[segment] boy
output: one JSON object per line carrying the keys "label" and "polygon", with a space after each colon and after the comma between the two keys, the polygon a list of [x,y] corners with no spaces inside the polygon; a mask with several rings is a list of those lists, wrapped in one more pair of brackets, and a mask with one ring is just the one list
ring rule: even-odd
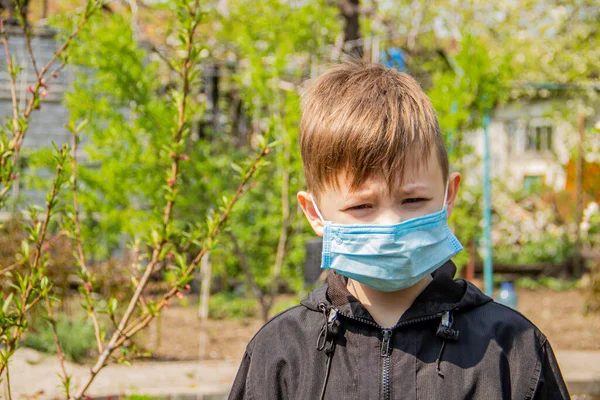
{"label": "boy", "polygon": [[550,345],[544,335],[521,314],[494,302],[465,280],[453,280],[456,269],[450,258],[463,248],[448,228],[447,219],[453,210],[461,175],[449,172],[448,156],[434,111],[425,93],[410,76],[378,65],[350,62],[334,67],[315,81],[303,95],[300,143],[308,190],[297,193],[298,201],[316,234],[323,237],[322,268],[331,269],[326,285],[314,291],[298,305],[271,319],[249,343],[229,399],[569,399],[569,395]]}

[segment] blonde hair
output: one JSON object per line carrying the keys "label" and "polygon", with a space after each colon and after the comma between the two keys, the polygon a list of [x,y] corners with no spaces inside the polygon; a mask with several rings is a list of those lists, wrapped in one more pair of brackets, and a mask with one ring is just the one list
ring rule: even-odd
{"label": "blonde hair", "polygon": [[349,180],[351,190],[357,189],[366,179],[381,173],[391,191],[393,181],[403,178],[405,169],[410,164],[410,168],[417,168],[427,163],[431,154],[435,152],[440,164],[444,180],[448,179],[449,170],[447,150],[440,130],[437,118],[430,101],[417,82],[407,74],[375,64],[370,64],[355,60],[334,66],[313,82],[308,82],[302,97],[302,115],[300,127],[300,138],[301,152],[308,190],[317,195],[327,187],[339,188],[339,174],[344,174]]}

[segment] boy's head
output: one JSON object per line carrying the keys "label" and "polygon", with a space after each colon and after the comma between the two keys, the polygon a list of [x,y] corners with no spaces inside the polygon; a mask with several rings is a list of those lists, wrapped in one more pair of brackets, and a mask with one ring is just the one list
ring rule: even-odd
{"label": "boy's head", "polygon": [[333,67],[309,85],[303,95],[300,135],[301,151],[309,194],[305,192],[298,193],[298,200],[317,234],[322,234],[322,225],[310,201],[313,195],[325,219],[339,223],[395,223],[442,209],[445,190],[448,183],[448,208],[450,212],[461,176],[449,173],[448,155],[435,113],[429,100],[416,81],[408,75],[379,65],[352,61]]}

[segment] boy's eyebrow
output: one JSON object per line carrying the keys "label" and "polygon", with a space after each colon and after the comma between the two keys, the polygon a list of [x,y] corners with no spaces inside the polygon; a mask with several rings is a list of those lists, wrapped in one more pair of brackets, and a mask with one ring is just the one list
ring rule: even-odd
{"label": "boy's eyebrow", "polygon": [[410,194],[415,192],[419,190],[427,189],[428,185],[424,183],[420,182],[411,182],[400,187],[398,191],[403,194]]}
{"label": "boy's eyebrow", "polygon": [[[419,191],[428,189],[430,187],[426,183],[420,182],[411,182],[400,186],[396,191],[402,195],[409,195]],[[375,195],[377,191],[371,188],[367,188],[363,189],[360,189],[348,192],[345,197],[345,200],[354,200],[363,198],[367,198],[371,197]]]}
{"label": "boy's eyebrow", "polygon": [[376,191],[370,188],[367,189],[357,190],[350,191],[346,194],[345,199],[350,199],[363,198],[370,197],[374,195],[375,195]]}

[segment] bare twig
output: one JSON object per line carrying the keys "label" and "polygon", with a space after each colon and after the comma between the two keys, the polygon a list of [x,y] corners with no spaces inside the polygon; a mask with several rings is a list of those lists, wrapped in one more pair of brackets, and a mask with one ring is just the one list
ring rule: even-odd
{"label": "bare twig", "polygon": [[[210,249],[214,240],[220,233],[221,229],[227,220],[233,207],[239,199],[248,189],[247,185],[249,181],[254,175],[258,169],[261,161],[264,157],[270,153],[270,149],[266,148],[261,151],[244,177],[234,195],[228,203],[219,217],[216,224],[206,237],[205,244],[187,268],[182,274],[182,279],[189,277]],[[151,314],[143,316],[137,324],[132,324],[125,331],[130,337],[146,326],[155,316]],[[179,290],[178,286],[173,286],[168,292],[164,294],[162,298],[156,307],[156,313],[160,312],[163,308],[167,306],[170,298],[176,294]],[[122,344],[125,340],[119,340],[118,345]]]}
{"label": "bare twig", "polygon": [[[39,235],[37,239],[33,261],[31,264],[31,271],[27,279],[28,283],[22,298],[18,322],[17,326],[22,326],[27,313],[30,310],[44,297],[43,294],[38,295],[33,301],[28,301],[33,289],[33,275],[35,274],[41,257],[42,249],[46,236],[48,224],[51,217],[54,206],[54,202],[60,189],[59,182],[63,167],[60,163],[57,167],[46,209],[45,215],[40,230]],[[15,349],[23,332],[22,330],[17,329],[10,340],[4,346],[10,351]],[[6,364],[0,364],[0,375],[1,375]]]}
{"label": "bare twig", "polygon": [[51,192],[51,196],[47,204],[45,215],[42,224],[36,247],[32,264],[32,268],[37,268],[41,255],[42,251],[42,247],[46,238],[47,228],[52,215],[52,213],[54,206],[54,201],[60,190],[59,183],[61,173],[62,175],[63,166],[59,164],[56,169],[55,178],[54,178]]}
{"label": "bare twig", "polygon": [[[36,243],[34,257],[30,267],[32,271],[30,275],[32,275],[38,266],[39,261],[41,257],[42,249],[45,240],[47,229],[53,210],[54,201],[60,189],[59,186],[59,181],[62,170],[62,165],[57,166],[57,167],[51,191],[51,196],[47,204],[46,210],[38,238]],[[22,317],[24,317],[25,309],[28,305],[27,300],[33,288],[31,279],[30,279],[24,295],[21,307],[22,309]]]}
{"label": "bare twig", "polygon": [[[6,380],[7,398],[8,400],[12,400],[11,388],[10,383],[11,382],[9,370],[8,363],[6,363]],[[1,372],[0,375],[1,377]]]}
{"label": "bare twig", "polygon": [[181,71],[175,67],[167,57],[154,45],[151,46],[151,51],[153,52],[167,65],[170,70],[176,73],[180,76],[182,76]]}
{"label": "bare twig", "polygon": [[[139,302],[143,292],[159,260],[162,249],[167,242],[167,235],[171,220],[173,208],[175,204],[175,196],[170,196],[164,209],[161,237],[154,245],[152,256],[129,303],[127,308],[109,342],[93,367],[87,381],[81,388],[75,397],[80,399],[92,383],[95,377],[106,364],[109,357],[115,349],[126,340],[125,329]],[[177,125],[173,139],[173,144],[179,144],[186,127],[186,118],[187,104],[190,88],[189,76],[192,65],[194,38],[200,20],[196,17],[199,10],[199,0],[196,0],[190,13],[195,18],[188,32],[186,56],[182,64],[182,95],[177,108],[178,112]],[[179,173],[179,165],[180,157],[176,155],[171,164],[171,174],[167,181],[170,190],[174,191]]]}
{"label": "bare twig", "polygon": [[31,32],[27,29],[29,25],[24,21],[22,22],[25,22],[21,24],[26,44],[27,49],[30,56],[36,77],[37,80],[40,80],[40,73],[37,66],[36,60],[33,53],[31,45],[31,40],[30,36]]}
{"label": "bare twig", "polygon": [[78,262],[82,270],[82,275],[84,279],[84,283],[86,292],[86,299],[90,316],[93,322],[96,342],[98,353],[100,355],[103,351],[103,347],[100,329],[94,305],[90,295],[91,287],[90,279],[85,257],[81,235],[81,228],[79,216],[79,209],[77,183],[77,165],[78,167],[77,156],[78,144],[77,129],[73,129],[73,141],[72,164],[72,186],[74,211],[75,233],[75,238],[78,254]]}
{"label": "bare twig", "polygon": [[55,343],[56,348],[58,357],[62,372],[62,377],[63,383],[65,390],[65,395],[67,399],[70,399],[70,386],[69,384],[70,378],[66,371],[65,364],[64,356],[58,335],[56,326],[56,322],[54,319],[52,306],[49,297],[46,297],[46,303],[48,311],[48,320],[51,326]]}
{"label": "bare twig", "polygon": [[[91,369],[90,376],[75,398],[80,398],[89,387],[95,377],[106,364],[108,358],[113,351],[138,332],[146,327],[154,318],[168,303],[169,299],[179,291],[179,287],[173,286],[170,291],[166,293],[158,304],[155,313],[141,316],[134,321],[120,336],[115,334],[112,338],[119,337],[114,343],[109,343],[102,356]],[[189,277],[205,255],[227,219],[234,205],[245,192],[249,181],[254,175],[258,169],[261,161],[270,151],[269,149],[263,149],[259,154],[242,180],[235,194],[227,204],[225,208],[219,217],[216,224],[206,238],[205,245],[200,251],[182,275],[182,278]]]}
{"label": "bare twig", "polygon": [[[20,119],[27,121],[31,113],[36,107],[40,99],[39,89],[44,86],[43,78],[55,62],[68,47],[90,17],[98,8],[104,0],[88,0],[87,7],[75,29],[47,63],[38,72],[35,59],[30,43],[26,44],[36,71],[36,83],[30,90],[32,94],[22,115],[20,113],[16,93],[16,86],[15,77],[17,73],[10,54],[4,20],[0,17],[0,27],[10,78],[10,86],[13,112],[12,131],[13,137],[9,146],[13,152],[8,156],[2,158],[1,163],[2,167],[7,166],[12,169],[17,165],[22,144],[27,130],[27,126],[19,123]],[[43,222],[34,222],[39,231],[35,245],[35,251],[32,262],[30,262],[31,271],[27,277],[27,285],[21,293],[22,298],[20,307],[17,311],[18,318],[14,326],[19,327],[13,331],[11,338],[4,345],[5,354],[11,354],[15,350],[24,331],[23,327],[26,315],[40,300],[48,297],[48,287],[44,287],[32,301],[30,298],[35,289],[35,276],[38,272],[38,265],[41,259],[42,249],[46,236],[48,226],[55,203],[56,197],[60,189],[59,181],[62,170],[62,161],[57,169],[55,178],[53,182]],[[11,184],[12,176],[6,182],[3,176],[3,192],[6,193]],[[8,363],[3,361],[0,365],[0,377],[6,367],[8,379]],[[28,40],[27,32],[25,32],[26,39]],[[0,196],[1,203],[4,196]]]}
{"label": "bare twig", "polygon": [[85,259],[85,254],[83,248],[81,237],[81,228],[79,216],[78,189],[77,191],[77,157],[78,143],[77,130],[74,128],[73,133],[72,167],[72,188],[73,198],[74,216],[76,240],[78,254],[79,260],[79,264],[87,276],[88,270]]}
{"label": "bare twig", "polygon": [[43,299],[43,295],[39,295],[25,307],[24,312],[25,314],[31,310],[39,301]]}
{"label": "bare twig", "polygon": [[22,261],[18,261],[5,268],[1,270],[0,271],[0,275],[2,275],[9,272],[13,270],[20,265],[22,265]]}
{"label": "bare twig", "polygon": [[238,259],[243,272],[248,282],[253,293],[256,297],[261,305],[264,314],[264,308],[266,304],[265,299],[266,294],[262,291],[256,282],[255,276],[250,269],[249,263],[247,257],[245,253],[241,248],[236,237],[231,232],[228,235],[232,242],[234,247],[234,252]]}
{"label": "bare twig", "polygon": [[15,78],[14,67],[10,53],[8,45],[8,37],[6,32],[3,18],[0,18],[0,29],[2,37],[8,69],[10,80],[10,87],[12,103],[13,119],[13,131],[16,132],[18,131],[18,121],[19,113],[17,97],[16,92],[16,83]]}
{"label": "bare twig", "polygon": [[[79,34],[84,25],[103,2],[102,0],[95,0],[97,1],[88,0],[88,5],[92,3],[92,6],[88,6],[74,29],[69,36],[51,58],[42,68],[39,72],[36,83],[31,89],[32,95],[23,114],[23,119],[27,120],[34,109],[35,105],[39,98],[39,90],[44,85],[43,80],[46,74],[56,61],[68,48],[77,35]],[[17,145],[15,148],[13,159],[13,165],[16,165],[18,158],[20,148],[26,132],[24,129],[20,129],[17,124],[14,134]]]}

